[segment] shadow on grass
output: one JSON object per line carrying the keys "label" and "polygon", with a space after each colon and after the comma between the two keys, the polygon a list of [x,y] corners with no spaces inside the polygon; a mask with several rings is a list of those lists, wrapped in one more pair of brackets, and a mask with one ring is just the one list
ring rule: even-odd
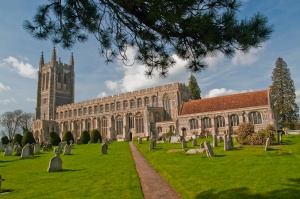
{"label": "shadow on grass", "polygon": [[211,198],[218,199],[242,199],[240,198],[247,199],[280,199],[295,198],[299,198],[300,192],[299,183],[300,185],[300,178],[295,178],[297,179],[288,179],[290,180],[292,184],[287,184],[292,188],[285,188],[277,190],[275,190],[263,193],[254,194],[246,187],[237,188],[225,190],[224,191],[216,192],[215,189],[211,189],[200,193],[195,196],[195,199]]}
{"label": "shadow on grass", "polygon": [[63,169],[58,172],[74,172],[78,171],[87,170],[85,169]]}
{"label": "shadow on grass", "polygon": [[1,189],[0,191],[0,195],[1,195],[10,194],[8,193],[15,191],[12,189]]}

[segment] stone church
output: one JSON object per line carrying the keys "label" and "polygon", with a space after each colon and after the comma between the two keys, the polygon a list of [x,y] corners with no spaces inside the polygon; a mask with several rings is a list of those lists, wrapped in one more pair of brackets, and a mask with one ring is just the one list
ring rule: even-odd
{"label": "stone church", "polygon": [[75,139],[80,137],[81,131],[86,130],[89,132],[94,129],[98,129],[103,137],[112,140],[129,140],[135,136],[139,136],[143,137],[153,135],[157,136],[171,131],[177,135],[190,136],[195,134],[200,135],[205,133],[221,135],[229,132],[233,132],[237,129],[238,125],[244,122],[253,122],[256,131],[275,124],[272,102],[269,90],[265,90],[231,95],[197,100],[193,100],[188,86],[183,83],[174,83],[121,94],[74,103],[74,59],[72,54],[70,58],[69,64],[62,63],[59,58],[57,62],[55,47],[52,53],[51,63],[44,63],[43,52],[40,59],[37,86],[37,102],[33,132],[35,138],[41,141],[45,141],[49,139],[49,134],[52,130],[57,133],[62,137],[64,132],[71,131]]}

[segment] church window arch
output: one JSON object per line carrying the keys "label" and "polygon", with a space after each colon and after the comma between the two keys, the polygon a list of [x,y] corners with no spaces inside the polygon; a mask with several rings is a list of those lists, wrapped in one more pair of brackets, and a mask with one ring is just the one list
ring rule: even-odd
{"label": "church window arch", "polygon": [[230,115],[230,125],[233,126],[239,126],[239,119],[238,115],[234,114]]}
{"label": "church window arch", "polygon": [[259,112],[250,112],[248,116],[249,122],[255,124],[262,124],[262,120],[261,113]]}
{"label": "church window arch", "polygon": [[205,117],[205,119],[204,117],[202,121],[203,123],[203,127],[204,129],[209,128],[211,128],[211,119],[207,117]]}
{"label": "church window arch", "polygon": [[106,136],[107,135],[107,131],[108,127],[107,118],[106,117],[102,117],[100,123],[100,127],[102,136],[105,135]]}
{"label": "church window arch", "polygon": [[136,133],[143,133],[144,131],[144,126],[143,117],[141,113],[137,113],[135,117],[136,123],[135,121],[136,125]]}
{"label": "church window arch", "polygon": [[116,129],[117,135],[122,135],[123,133],[123,117],[122,116],[118,116],[116,120]]}
{"label": "church window arch", "polygon": [[198,129],[198,120],[194,118],[190,120],[190,128],[191,130],[196,129]]}
{"label": "church window arch", "polygon": [[225,118],[223,116],[219,116],[217,117],[216,118],[217,128],[224,127],[225,127]]}
{"label": "church window arch", "polygon": [[171,118],[171,102],[170,98],[168,94],[165,94],[163,98],[164,115],[164,118],[167,119]]}

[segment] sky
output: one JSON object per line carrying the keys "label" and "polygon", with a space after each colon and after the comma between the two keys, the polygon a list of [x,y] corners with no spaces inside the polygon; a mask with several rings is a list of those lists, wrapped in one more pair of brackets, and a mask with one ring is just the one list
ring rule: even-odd
{"label": "sky", "polygon": [[[220,54],[215,57],[206,58],[209,67],[199,74],[195,75],[203,98],[225,95],[250,91],[266,90],[272,83],[271,77],[277,59],[281,57],[287,64],[294,82],[297,97],[296,101],[300,106],[300,0],[243,0],[243,4],[238,13],[240,19],[248,18],[258,11],[268,17],[269,23],[274,26],[274,30],[269,41],[263,44],[260,48],[252,49],[246,54],[237,52],[233,58],[229,59]],[[32,20],[38,6],[48,1],[44,0],[13,0],[13,1],[0,1],[0,114],[22,108],[23,112],[34,113],[36,105],[37,73],[40,58],[43,51],[45,63],[50,62],[54,46],[50,40],[36,40],[22,28],[22,24],[25,19]],[[70,57],[73,51],[75,66],[75,102],[79,102],[106,96],[148,88],[161,85],[178,82],[188,84],[189,73],[185,68],[185,62],[174,56],[177,61],[176,65],[171,69],[168,77],[163,79],[156,76],[150,79],[144,75],[145,68],[141,65],[126,66],[117,61],[107,64],[99,54],[99,45],[91,34],[87,43],[78,43],[71,49],[65,50],[60,45],[55,46],[57,53],[63,63],[69,63]],[[135,50],[131,50],[128,55],[133,57]]]}

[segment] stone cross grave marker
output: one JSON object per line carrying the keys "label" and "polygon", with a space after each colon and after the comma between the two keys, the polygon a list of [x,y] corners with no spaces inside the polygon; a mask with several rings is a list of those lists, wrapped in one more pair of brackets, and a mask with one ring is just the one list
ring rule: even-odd
{"label": "stone cross grave marker", "polygon": [[62,165],[63,163],[61,158],[60,157],[61,151],[60,147],[58,147],[54,149],[55,156],[50,159],[49,166],[47,171],[50,172],[56,172],[61,170],[62,169]]}

